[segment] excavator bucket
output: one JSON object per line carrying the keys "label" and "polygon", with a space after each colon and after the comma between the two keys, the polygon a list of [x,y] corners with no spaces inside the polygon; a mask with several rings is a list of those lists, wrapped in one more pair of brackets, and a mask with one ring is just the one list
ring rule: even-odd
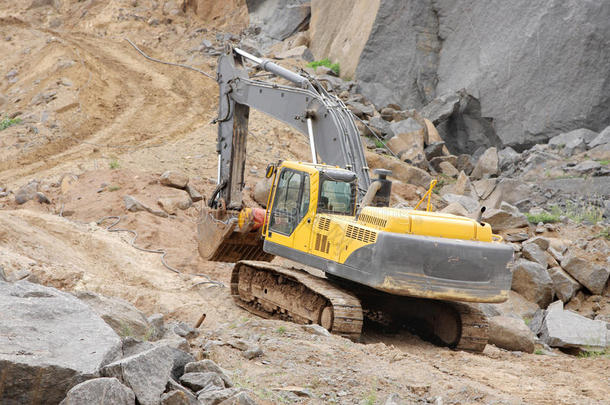
{"label": "excavator bucket", "polygon": [[238,222],[240,211],[220,209],[206,208],[203,210],[197,225],[198,235],[198,249],[200,256],[206,260],[212,261],[236,263],[241,260],[271,261],[275,256],[267,253],[263,251],[263,240],[260,230],[250,230],[244,231],[238,226]]}

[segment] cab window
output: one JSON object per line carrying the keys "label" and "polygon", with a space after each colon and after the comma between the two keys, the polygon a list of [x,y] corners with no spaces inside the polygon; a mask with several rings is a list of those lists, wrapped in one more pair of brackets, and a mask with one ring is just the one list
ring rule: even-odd
{"label": "cab window", "polygon": [[270,217],[270,231],[277,232],[286,235],[290,235],[306,214],[309,207],[309,197],[310,191],[308,174],[285,168],[282,171],[279,178],[274,201]]}
{"label": "cab window", "polygon": [[320,192],[318,203],[318,213],[323,213],[343,215],[353,215],[354,213],[356,194],[356,184],[352,182],[339,181],[323,177],[321,181]]}

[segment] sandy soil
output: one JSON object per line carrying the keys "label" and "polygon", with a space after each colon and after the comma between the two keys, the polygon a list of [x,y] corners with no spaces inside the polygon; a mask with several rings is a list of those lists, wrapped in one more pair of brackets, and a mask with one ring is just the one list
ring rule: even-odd
{"label": "sandy soil", "polygon": [[[409,334],[387,335],[373,329],[366,330],[361,344],[336,337],[315,336],[295,325],[258,319],[233,305],[227,289],[209,286],[195,273],[203,273],[228,285],[231,265],[205,262],[197,255],[195,226],[198,204],[170,219],[142,212],[131,213],[124,210],[123,196],[128,193],[153,208],[159,198],[179,191],[158,185],[158,176],[166,169],[178,169],[190,175],[191,183],[205,196],[212,190],[215,180],[215,126],[209,124],[216,115],[217,83],[199,74],[145,60],[123,39],[128,36],[152,56],[191,65],[213,73],[215,60],[196,50],[203,38],[215,41],[217,33],[234,31],[231,20],[198,18],[191,12],[174,14],[162,1],[155,10],[149,1],[103,1],[63,1],[58,8],[48,5],[30,8],[31,1],[0,4],[0,113],[9,115],[20,111],[23,122],[0,133],[0,186],[15,190],[35,177],[42,182],[42,189],[52,202],[46,206],[33,201],[17,207],[11,195],[0,200],[0,262],[10,274],[30,272],[39,282],[67,290],[90,290],[128,300],[149,315],[157,311],[192,324],[205,312],[204,337],[192,342],[194,349],[201,349],[209,339],[243,339],[255,342],[265,351],[262,357],[248,361],[233,347],[219,344],[209,351],[212,358],[232,371],[239,384],[253,389],[262,403],[302,401],[313,403],[380,403],[394,391],[410,402],[465,403],[610,403],[610,360],[606,358],[576,358],[557,351],[553,357],[512,353],[488,346],[483,354],[469,354],[436,347]],[[247,183],[252,189],[269,160],[308,158],[306,139],[255,111],[251,112]],[[158,254],[137,251],[129,245],[131,238],[128,233],[110,233],[104,228],[111,223],[95,224],[109,214],[122,216],[119,227],[137,230],[139,247],[167,249],[167,262],[184,272],[177,276],[162,265]],[[278,389],[293,386],[308,389],[314,397],[299,397]],[[62,177],[73,174],[77,180],[69,187],[61,187]],[[5,75],[15,69],[17,81],[11,82]],[[415,190],[407,189],[404,194],[416,199]]]}

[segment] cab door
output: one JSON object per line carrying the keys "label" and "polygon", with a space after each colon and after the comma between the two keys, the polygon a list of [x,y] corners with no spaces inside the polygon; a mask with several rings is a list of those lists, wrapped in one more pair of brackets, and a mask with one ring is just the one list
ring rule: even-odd
{"label": "cab door", "polygon": [[288,168],[283,168],[280,174],[274,197],[271,211],[269,217],[269,225],[267,233],[267,240],[288,247],[295,248],[299,250],[306,250],[309,245],[309,235],[311,227],[311,218],[308,225],[306,217],[309,206],[310,190],[310,175],[304,172]]}

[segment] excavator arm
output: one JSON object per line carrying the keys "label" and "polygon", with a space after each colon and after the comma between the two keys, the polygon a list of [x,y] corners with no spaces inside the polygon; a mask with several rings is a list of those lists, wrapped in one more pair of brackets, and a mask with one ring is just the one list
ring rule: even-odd
{"label": "excavator arm", "polygon": [[[295,73],[267,60],[260,59],[238,48],[227,48],[219,59],[217,76],[220,92],[217,151],[219,156],[218,169],[218,188],[210,202],[210,207],[219,207],[221,200],[227,208],[238,210],[242,207],[242,195],[247,145],[249,108],[254,108],[290,126],[308,137],[310,145],[313,162],[338,166],[353,171],[358,177],[358,200],[363,198],[371,183],[369,172],[359,134],[349,110],[341,99],[329,93],[314,79]],[[275,83],[250,79],[244,63],[247,59],[259,68],[294,83],[294,87]]]}

